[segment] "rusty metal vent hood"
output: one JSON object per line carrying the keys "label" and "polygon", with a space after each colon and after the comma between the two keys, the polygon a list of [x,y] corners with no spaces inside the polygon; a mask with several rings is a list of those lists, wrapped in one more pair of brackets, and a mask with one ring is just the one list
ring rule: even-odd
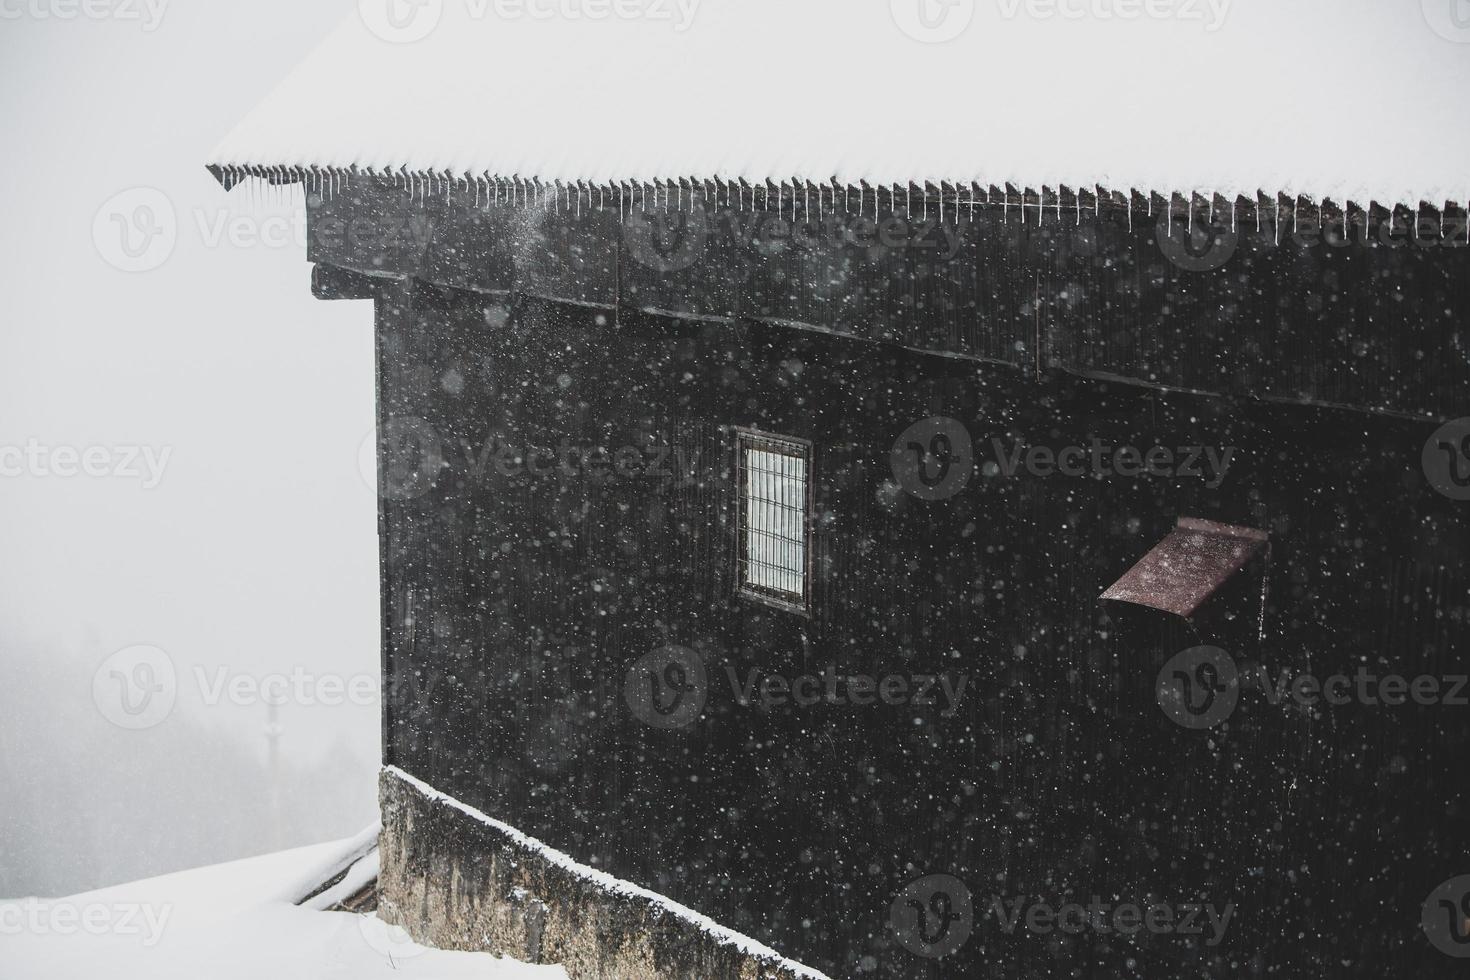
{"label": "rusty metal vent hood", "polygon": [[1175,529],[1101,595],[1101,599],[1130,603],[1189,618],[1236,574],[1269,546],[1269,535],[1263,531],[1193,518],[1180,518]]}

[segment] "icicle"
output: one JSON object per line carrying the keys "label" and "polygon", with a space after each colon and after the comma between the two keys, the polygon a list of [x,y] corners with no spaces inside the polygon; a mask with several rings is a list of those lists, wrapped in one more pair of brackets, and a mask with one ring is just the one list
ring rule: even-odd
{"label": "icicle", "polygon": [[1268,539],[1265,558],[1265,567],[1263,571],[1260,610],[1258,620],[1258,644],[1264,644],[1264,633],[1266,610],[1269,593],[1269,586],[1272,569],[1272,544]]}
{"label": "icicle", "polygon": [[1280,211],[1280,202],[1279,197],[1274,200],[1275,214],[1275,245],[1280,246],[1281,226],[1282,223]]}
{"label": "icicle", "polygon": [[1133,217],[1134,213],[1134,197],[1136,193],[1136,189],[1130,187],[1128,198],[1126,203],[1128,216],[1128,223],[1129,231],[1132,232],[1134,227]]}
{"label": "icicle", "polygon": [[1062,203],[1061,199],[1062,189],[1060,186],[1055,190],[1055,205],[1056,215],[1059,225],[1062,219]]}

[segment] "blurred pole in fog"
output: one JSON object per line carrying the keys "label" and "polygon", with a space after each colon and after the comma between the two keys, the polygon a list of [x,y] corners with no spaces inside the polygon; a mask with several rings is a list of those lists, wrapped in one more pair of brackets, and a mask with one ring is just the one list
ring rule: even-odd
{"label": "blurred pole in fog", "polygon": [[278,719],[278,706],[274,701],[268,700],[268,717],[265,730],[268,746],[268,765],[270,825],[270,848],[272,852],[284,849],[285,839],[283,821],[281,789],[281,776],[279,760],[279,742],[283,731]]}

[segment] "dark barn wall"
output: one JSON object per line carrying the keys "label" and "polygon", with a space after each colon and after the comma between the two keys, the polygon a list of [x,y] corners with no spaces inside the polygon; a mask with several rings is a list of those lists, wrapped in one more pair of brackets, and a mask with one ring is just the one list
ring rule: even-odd
{"label": "dark barn wall", "polygon": [[310,259],[375,276],[409,277],[483,293],[537,296],[605,307],[740,322],[779,323],[1015,366],[1030,376],[1051,370],[1295,404],[1309,402],[1447,419],[1470,415],[1470,228],[1464,208],[1419,214],[1280,201],[1193,200],[987,189],[924,194],[921,188],[772,190],[708,184],[597,190],[522,183],[490,186],[440,182],[429,195],[425,185],[358,175],[325,199],[309,198]]}
{"label": "dark barn wall", "polygon": [[[1325,671],[1363,661],[1410,675],[1459,673],[1470,605],[1461,561],[1470,538],[1465,511],[1425,485],[1418,456],[1434,425],[1334,410],[1188,396],[908,352],[891,346],[752,323],[708,323],[454,290],[408,281],[384,289],[378,304],[381,420],[385,435],[383,537],[389,763],[591,865],[665,894],[830,974],[900,977],[1449,976],[1454,966],[1419,935],[1419,905],[1435,884],[1470,869],[1463,833],[1466,708],[1335,709],[1315,718],[1246,698],[1226,731],[1188,732],[1167,721],[1154,701],[1154,678],[1167,657],[1212,635],[1115,615],[1096,597],[1186,515],[1263,528],[1272,534],[1264,634],[1240,626],[1259,612],[1262,568],[1221,601],[1233,618],[1216,627],[1240,657]],[[908,881],[939,872],[964,879],[982,903],[992,894],[1236,903],[1236,920],[1218,949],[1162,935],[1125,944],[1091,937],[1004,936],[986,915],[958,955],[937,964],[902,950],[888,931],[889,905]],[[976,476],[955,498],[925,503],[896,488],[888,456],[900,432],[935,415],[963,421],[984,460],[992,437],[1045,445],[1236,446],[1234,466],[1218,489],[1197,480]],[[814,448],[814,594],[810,619],[735,596],[734,426],[810,439]],[[743,708],[732,699],[725,668],[797,675],[831,665],[841,674],[967,674],[970,692],[953,718],[917,706]],[[656,731],[631,716],[622,696],[629,665],[667,643],[697,649],[710,679],[706,716],[685,730]],[[563,447],[639,450],[639,473],[503,474],[493,446],[520,454]]]}

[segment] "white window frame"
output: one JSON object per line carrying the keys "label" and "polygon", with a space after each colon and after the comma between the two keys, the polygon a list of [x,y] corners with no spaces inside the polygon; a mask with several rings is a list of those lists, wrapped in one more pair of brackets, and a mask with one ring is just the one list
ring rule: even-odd
{"label": "white window frame", "polygon": [[738,510],[736,551],[738,592],[741,596],[790,611],[809,614],[811,602],[813,480],[812,445],[810,441],[748,429],[736,429],[736,463]]}

